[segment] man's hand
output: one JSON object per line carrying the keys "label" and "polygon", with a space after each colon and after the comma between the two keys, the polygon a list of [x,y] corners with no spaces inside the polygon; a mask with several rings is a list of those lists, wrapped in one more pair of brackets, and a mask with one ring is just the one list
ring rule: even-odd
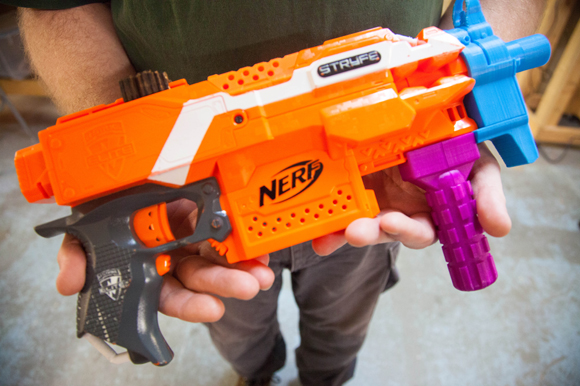
{"label": "man's hand", "polygon": [[[429,207],[426,202],[424,192],[413,184],[403,181],[396,167],[369,175],[364,178],[366,189],[374,189],[381,212],[377,217],[359,219],[350,224],[345,231],[322,237],[313,241],[313,248],[318,254],[327,255],[339,248],[347,242],[356,247],[396,241],[412,249],[426,248],[437,240],[434,225],[431,219]],[[485,144],[479,144],[481,156],[474,166],[470,178],[477,203],[478,218],[485,232],[494,237],[502,237],[508,234],[511,228],[511,222],[507,209],[500,176],[500,166]]]}
{"label": "man's hand", "polygon": [[[167,315],[191,322],[213,322],[219,320],[224,312],[224,304],[214,295],[249,300],[258,294],[260,290],[266,290],[273,284],[274,275],[271,269],[267,267],[269,257],[263,256],[253,260],[230,264],[205,241],[172,252],[172,271],[166,275],[160,296],[160,311]],[[57,257],[60,268],[60,272],[57,278],[57,290],[64,295],[73,295],[81,290],[85,281],[86,258],[80,242],[71,236],[66,235]],[[181,238],[191,233],[197,217],[196,205],[184,199],[168,205],[168,216],[176,237]]]}

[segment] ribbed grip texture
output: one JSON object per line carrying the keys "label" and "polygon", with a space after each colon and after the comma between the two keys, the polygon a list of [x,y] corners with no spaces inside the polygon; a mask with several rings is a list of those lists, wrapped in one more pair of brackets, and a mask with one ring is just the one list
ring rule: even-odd
{"label": "ribbed grip texture", "polygon": [[439,178],[439,190],[426,191],[427,202],[432,209],[432,217],[435,224],[438,228],[438,234],[451,277],[454,287],[463,291],[472,291],[484,288],[492,284],[497,278],[497,272],[487,239],[484,234],[476,214],[476,204],[470,182],[466,180],[460,172],[453,170],[443,174]]}

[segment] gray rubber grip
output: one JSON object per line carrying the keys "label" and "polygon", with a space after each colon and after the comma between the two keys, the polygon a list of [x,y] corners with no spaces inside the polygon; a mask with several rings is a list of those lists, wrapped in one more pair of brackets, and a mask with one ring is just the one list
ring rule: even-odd
{"label": "gray rubber grip", "polygon": [[[109,342],[127,348],[134,363],[152,362],[157,365],[165,365],[171,361],[173,354],[160,332],[157,319],[159,299],[163,279],[157,272],[155,261],[160,254],[210,238],[223,242],[231,231],[231,225],[219,202],[220,190],[216,180],[211,178],[178,189],[149,185],[131,189],[113,196],[87,203],[74,209],[73,215],[36,227],[37,233],[44,237],[51,237],[65,232],[79,238],[87,255],[87,272],[85,286],[79,295],[77,315],[77,336],[89,333]],[[198,209],[198,220],[194,235],[153,248],[146,248],[136,237],[132,229],[132,217],[137,210],[159,203],[174,201],[183,198],[196,202]],[[220,227],[212,227],[211,222],[220,218]]]}

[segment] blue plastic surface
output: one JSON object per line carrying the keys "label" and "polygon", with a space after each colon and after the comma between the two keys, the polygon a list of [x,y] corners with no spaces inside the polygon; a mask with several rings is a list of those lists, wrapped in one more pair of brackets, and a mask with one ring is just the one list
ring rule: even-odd
{"label": "blue plastic surface", "polygon": [[482,12],[479,0],[464,0],[456,0],[453,12],[454,29],[447,31],[465,45],[462,55],[468,67],[469,75],[477,81],[473,91],[465,97],[464,103],[469,116],[474,119],[479,127],[475,132],[476,141],[480,143],[486,140],[491,140],[508,167],[531,163],[538,158],[537,148],[529,126],[527,110],[515,76],[518,72],[544,65],[550,59],[551,49],[548,39],[538,34],[506,43],[494,35]]}

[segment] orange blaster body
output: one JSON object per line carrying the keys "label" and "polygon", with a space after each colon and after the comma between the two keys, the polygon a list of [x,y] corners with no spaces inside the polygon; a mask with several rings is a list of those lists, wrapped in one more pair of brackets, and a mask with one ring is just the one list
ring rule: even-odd
{"label": "orange blaster body", "polygon": [[[426,29],[415,39],[397,35],[386,29],[377,28],[326,42],[322,45],[233,72],[211,76],[207,80],[190,86],[183,80],[169,83],[168,89],[125,102],[121,99],[109,105],[102,105],[57,119],[57,124],[39,133],[40,143],[17,152],[15,161],[22,192],[30,202],[54,202],[72,207],[73,215],[36,227],[36,231],[45,238],[66,232],[80,239],[88,258],[86,283],[78,298],[77,334],[100,346],[105,341],[127,348],[130,359],[136,363],[168,364],[174,355],[158,329],[157,312],[163,276],[170,268],[170,257],[165,253],[191,243],[207,240],[232,263],[253,258],[347,228],[354,219],[377,216],[379,208],[373,191],[365,189],[361,176],[405,163],[414,149],[425,149],[470,135],[478,126],[467,114],[462,99],[474,88],[475,80],[467,75],[467,67],[460,54],[465,46],[454,36],[433,27]],[[433,217],[448,245],[445,258],[458,260],[452,273],[455,287],[475,290],[493,283],[496,274],[486,240],[480,233],[468,183],[452,177],[454,198],[468,244],[464,248],[455,242],[457,230],[445,226],[451,208],[444,207]],[[197,203],[198,219],[194,234],[176,240],[169,223],[165,204],[184,198]],[[457,152],[445,152],[445,169],[458,163],[472,162]],[[476,256],[468,267],[463,261],[464,252]],[[477,286],[463,279],[476,276]]]}
{"label": "orange blaster body", "polygon": [[[225,240],[212,243],[231,263],[252,258],[343,229],[355,219],[377,215],[379,210],[373,191],[365,190],[361,176],[406,162],[405,152],[473,131],[478,127],[466,115],[462,100],[474,85],[459,54],[464,46],[459,41],[434,26],[424,30],[415,40],[378,28],[329,41],[323,45],[232,72],[209,77],[207,81],[189,85],[183,80],[170,83],[169,89],[128,102],[120,100],[60,118],[56,125],[39,133],[40,144],[17,152],[16,165],[23,193],[30,202],[44,202],[54,197],[59,205],[74,206],[143,184],[156,184],[174,188],[212,177],[217,180],[221,193],[219,201],[233,227]],[[148,225],[134,222],[136,236],[142,242],[146,242]],[[163,210],[154,227],[168,231]]]}

